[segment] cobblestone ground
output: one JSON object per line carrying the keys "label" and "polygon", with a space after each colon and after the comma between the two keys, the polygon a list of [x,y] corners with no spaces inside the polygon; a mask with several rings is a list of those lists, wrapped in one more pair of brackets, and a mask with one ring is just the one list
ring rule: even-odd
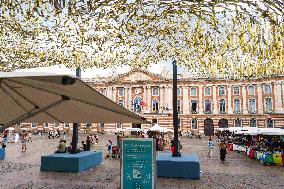
{"label": "cobblestone ground", "polygon": [[[47,139],[47,136],[33,136],[33,142],[28,144],[27,152],[22,153],[20,144],[8,143],[7,152],[5,160],[0,160],[0,188],[3,189],[15,188],[19,189],[30,188],[38,188],[49,189],[54,188],[59,189],[86,189],[90,188],[103,189],[119,189],[120,169],[119,160],[111,159],[104,160],[102,164],[92,169],[87,170],[77,174],[73,173],[43,172],[40,171],[40,156],[49,154],[54,152],[58,143],[58,139]],[[202,175],[199,180],[176,179],[168,178],[158,178],[157,189],[168,189],[177,188],[181,189],[196,188],[215,188],[219,189],[224,188],[232,188],[236,189],[245,188],[271,188],[275,189],[280,188],[284,188],[284,167],[278,166],[265,166],[254,160],[250,159],[242,153],[232,152],[228,153],[226,163],[220,163],[219,158],[219,153],[217,147],[214,148],[212,159],[207,157],[207,138],[200,139],[182,139],[181,142],[183,146],[183,153],[197,153],[200,159]],[[94,146],[93,149],[102,149],[104,154],[106,153],[106,142],[109,138],[115,141],[115,135],[100,135],[99,145]],[[71,141],[71,136],[68,136],[67,141]],[[81,135],[81,139],[86,137]]]}

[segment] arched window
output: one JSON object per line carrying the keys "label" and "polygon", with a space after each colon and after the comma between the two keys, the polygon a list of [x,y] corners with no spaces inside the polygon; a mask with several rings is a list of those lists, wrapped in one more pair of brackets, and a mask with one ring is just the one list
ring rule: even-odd
{"label": "arched window", "polygon": [[197,119],[195,118],[193,118],[191,122],[192,123],[191,126],[192,129],[197,129]]}
{"label": "arched window", "polygon": [[197,113],[197,100],[191,100],[191,107],[190,105],[191,109],[191,113]]}
{"label": "arched window", "polygon": [[256,110],[255,105],[255,99],[249,99],[249,113],[254,113],[256,112],[255,108]]}
{"label": "arched window", "polygon": [[[33,123],[31,124],[32,128],[36,128],[37,127],[37,123]],[[48,126],[49,125],[46,123],[44,123],[44,126],[47,124],[47,128]]]}
{"label": "arched window", "polygon": [[204,96],[210,96],[210,91],[211,93],[210,88],[211,87],[205,87],[204,90]]}
{"label": "arched window", "polygon": [[234,99],[234,113],[239,113],[240,111],[240,99]]}
{"label": "arched window", "polygon": [[225,104],[225,100],[223,99],[221,99],[219,103],[219,106],[220,110],[219,108],[220,113],[225,113],[226,109],[225,106],[226,108]]}
{"label": "arched window", "polygon": [[182,100],[178,99],[177,104],[177,109],[180,114],[181,108],[181,101]]}
{"label": "arched window", "polygon": [[104,95],[106,95],[106,89],[100,89],[100,93]]}
{"label": "arched window", "polygon": [[256,127],[256,119],[255,118],[251,118],[249,122],[249,126],[252,127]]}
{"label": "arched window", "polygon": [[271,85],[267,84],[265,86],[265,94],[271,94]]}
{"label": "arched window", "polygon": [[241,127],[242,124],[242,120],[240,118],[236,118],[238,119],[235,119],[235,127]]}
{"label": "arched window", "polygon": [[104,128],[104,123],[99,123],[99,128]]}
{"label": "arched window", "polygon": [[158,96],[158,87],[153,87],[152,92],[152,96]]}
{"label": "arched window", "polygon": [[196,87],[192,87],[190,90],[190,96],[196,96],[197,95],[197,91]]}
{"label": "arched window", "polygon": [[159,110],[159,103],[157,99],[154,99],[152,102],[152,108],[153,112],[158,112]]}
{"label": "arched window", "polygon": [[142,111],[141,103],[142,101],[142,97],[140,96],[136,96],[133,101],[133,111],[140,112]]}
{"label": "arched window", "polygon": [[177,95],[180,96],[181,94],[181,89],[179,88],[177,88]]}
{"label": "arched window", "polygon": [[240,93],[240,87],[238,86],[234,86],[233,89],[233,94],[235,95],[239,95]]}
{"label": "arched window", "polygon": [[125,94],[124,88],[118,88],[118,96],[120,96],[120,97],[125,95],[124,92]]}
{"label": "arched window", "polygon": [[124,107],[124,101],[122,100],[118,100],[118,105],[122,107]]}
{"label": "arched window", "polygon": [[211,113],[211,102],[208,98],[206,101],[205,99],[205,112],[207,113]]}
{"label": "arched window", "polygon": [[272,101],[270,97],[266,98],[265,99],[265,105],[266,111],[272,111]]}
{"label": "arched window", "polygon": [[254,85],[253,87],[252,85],[248,87],[248,94],[250,95],[254,95]]}
{"label": "arched window", "polygon": [[219,94],[220,96],[225,95],[225,90],[224,86],[220,86],[219,89]]}
{"label": "arched window", "polygon": [[116,123],[116,128],[122,128],[122,123]]}
{"label": "arched window", "polygon": [[273,128],[273,121],[270,117],[269,119],[267,119],[266,123],[267,121],[267,128]]}

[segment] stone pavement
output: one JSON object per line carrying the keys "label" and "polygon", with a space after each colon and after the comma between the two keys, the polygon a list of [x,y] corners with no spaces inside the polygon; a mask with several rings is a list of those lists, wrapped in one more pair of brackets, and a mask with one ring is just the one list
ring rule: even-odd
{"label": "stone pavement", "polygon": [[[27,152],[22,153],[20,144],[9,143],[7,149],[6,160],[0,160],[0,189],[8,189],[12,188],[23,189],[35,189],[40,188],[49,189],[53,188],[72,189],[86,189],[90,188],[103,189],[118,189],[120,177],[120,164],[119,160],[113,159],[104,160],[102,164],[94,168],[78,173],[40,172],[40,156],[49,154],[54,152],[58,143],[58,139],[47,139],[47,135],[43,136],[33,136],[33,142],[27,144]],[[274,188],[272,189],[284,188],[284,167],[280,166],[265,166],[254,160],[252,160],[242,153],[232,152],[228,153],[226,163],[220,163],[219,158],[219,152],[217,146],[214,147],[212,159],[207,157],[207,138],[200,139],[180,139],[183,146],[183,152],[190,153],[197,153],[200,158],[202,175],[199,180],[174,179],[170,178],[158,178],[157,189],[170,189],[177,188],[181,189],[196,188],[218,188],[216,189],[229,188],[239,189],[244,188]],[[94,146],[94,149],[103,149],[104,156],[106,153],[106,143],[109,138],[116,144],[115,135],[105,135],[99,136],[99,145]],[[81,135],[79,141],[79,146],[81,140],[87,137]],[[67,139],[67,145],[71,139],[71,134]]]}

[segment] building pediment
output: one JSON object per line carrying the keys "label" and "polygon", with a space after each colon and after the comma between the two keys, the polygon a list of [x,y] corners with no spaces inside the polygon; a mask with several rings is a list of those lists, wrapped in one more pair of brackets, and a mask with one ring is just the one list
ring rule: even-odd
{"label": "building pediment", "polygon": [[126,82],[135,82],[152,81],[163,80],[163,78],[159,75],[151,73],[145,70],[132,70],[124,74],[118,75],[118,77],[114,78],[113,81]]}

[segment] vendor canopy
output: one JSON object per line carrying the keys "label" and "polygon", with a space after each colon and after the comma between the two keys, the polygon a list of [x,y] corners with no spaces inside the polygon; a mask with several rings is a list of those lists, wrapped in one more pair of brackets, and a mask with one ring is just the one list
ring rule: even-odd
{"label": "vendor canopy", "polygon": [[101,122],[106,123],[147,123],[144,118],[118,105],[101,94],[76,77],[71,75],[61,75],[42,73],[6,73],[0,72],[0,102],[1,106],[0,111],[0,124],[2,124],[1,131],[8,127],[21,122],[40,123],[52,123],[56,122],[67,123],[97,123]]}

